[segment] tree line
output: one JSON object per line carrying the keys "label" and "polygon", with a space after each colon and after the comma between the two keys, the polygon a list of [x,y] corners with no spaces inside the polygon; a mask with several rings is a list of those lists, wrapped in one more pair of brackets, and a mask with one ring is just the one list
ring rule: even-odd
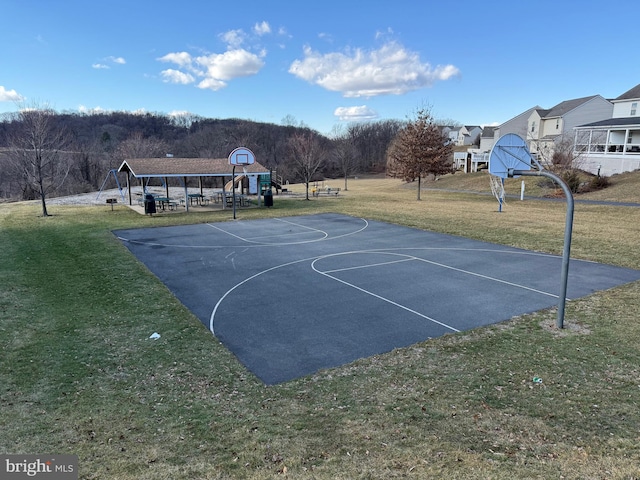
{"label": "tree line", "polygon": [[100,188],[111,170],[117,169],[125,158],[183,157],[226,158],[235,147],[244,146],[252,150],[261,164],[274,172],[280,181],[294,183],[308,183],[327,178],[344,178],[346,190],[348,176],[388,170],[410,181],[430,173],[441,174],[448,169],[444,166],[434,167],[434,156],[442,160],[450,151],[430,148],[428,158],[423,155],[424,145],[409,147],[410,140],[422,132],[426,118],[432,131],[426,140],[440,146],[446,142],[427,111],[419,111],[417,120],[409,121],[388,120],[373,122],[348,124],[326,136],[289,119],[281,125],[238,119],[213,119],[190,115],[177,117],[160,114],[119,112],[85,114],[58,112],[48,107],[35,105],[0,117],[0,200],[42,199],[43,215],[47,215],[45,197],[91,192]]}

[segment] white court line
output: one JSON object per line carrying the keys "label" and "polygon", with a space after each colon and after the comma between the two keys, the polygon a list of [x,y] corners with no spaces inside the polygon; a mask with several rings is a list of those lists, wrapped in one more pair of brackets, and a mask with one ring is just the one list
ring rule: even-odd
{"label": "white court line", "polygon": [[[553,294],[485,275],[430,261],[413,256],[388,251],[384,249],[374,249],[370,250],[364,250],[344,252],[317,257],[317,256],[281,264],[257,273],[243,280],[225,292],[216,304],[210,317],[209,328],[214,335],[214,317],[223,300],[239,287],[259,276],[284,267],[307,261],[312,261],[313,268],[316,272],[389,303],[453,330],[458,331],[454,328],[406,307],[328,274],[343,271],[374,267],[380,265],[399,263],[415,260],[421,261],[445,268],[450,269],[507,285],[548,296],[558,299],[558,295]],[[324,272],[316,269],[314,264],[319,260],[341,255],[362,254],[370,253],[379,253],[400,256],[406,256],[407,258],[395,261],[337,269]],[[482,251],[494,253],[517,254],[534,255],[555,258],[559,258],[555,255],[533,252],[527,252],[507,250],[484,249],[428,247],[406,247],[398,250],[452,250],[477,252]]]}
{"label": "white court line", "polygon": [[[326,232],[322,232],[325,236],[321,238],[315,238],[312,240],[305,240],[300,242],[280,243],[260,243],[259,241],[255,241],[227,231],[211,223],[207,223],[208,226],[237,239],[243,242],[251,243],[255,245],[263,246],[286,245],[309,243],[313,242],[317,242],[323,240],[330,235]],[[287,232],[286,236],[290,236],[291,234]],[[302,232],[295,235],[302,235]],[[321,230],[315,230],[319,232]],[[263,237],[257,237],[260,238],[265,238]]]}
{"label": "white court line", "polygon": [[385,262],[378,264],[365,265],[354,267],[349,267],[342,269],[328,270],[327,272],[331,273],[362,268],[376,267],[375,266],[413,260],[422,262],[448,269],[487,280],[499,283],[534,292],[543,295],[549,296],[553,298],[559,298],[558,295],[536,289],[497,278],[448,265],[420,258],[415,256],[392,252],[388,252],[378,250],[374,251],[359,251],[339,253],[322,257],[323,258],[348,254],[373,253],[406,257],[405,259],[394,262]]}
{"label": "white court line", "polygon": [[266,273],[288,266],[303,262],[315,260],[318,257],[311,257],[282,264],[266,269],[248,277],[235,285],[226,291],[220,298],[216,304],[211,314],[210,319],[209,325],[209,329],[215,336],[214,325],[214,318],[219,307],[226,297],[228,296],[235,290],[246,283]]}
{"label": "white court line", "polygon": [[319,260],[327,257],[322,256],[313,261],[311,265],[312,268],[315,272],[353,288],[366,294],[414,314],[431,322],[435,323],[448,329],[455,332],[460,332],[460,330],[414,310],[380,295],[379,295],[360,287],[328,274],[315,268],[315,263]]}
{"label": "white court line", "polygon": [[[299,245],[318,242],[325,240],[332,240],[349,236],[354,235],[363,231],[368,227],[367,219],[359,218],[364,224],[362,227],[354,231],[332,237],[331,238],[328,232],[280,218],[274,218],[274,220],[280,221],[286,223],[321,234],[321,238],[314,239],[295,242],[275,243],[260,243],[231,233],[213,224],[206,224],[209,226],[238,239],[244,242],[255,244],[251,246],[276,246]],[[266,238],[261,236],[256,238]],[[226,247],[234,247],[232,246],[223,246]],[[298,233],[301,235],[304,233]]]}
{"label": "white court line", "polygon": [[[360,229],[340,235],[328,238],[332,240],[347,237],[359,233],[363,231],[367,228],[369,224],[367,220],[363,218],[357,218],[365,223]],[[322,231],[307,226],[279,218],[275,218],[277,220],[297,226],[304,228],[308,228],[315,231]]]}
{"label": "white court line", "polygon": [[[362,227],[354,231],[331,237],[325,231],[322,238],[300,241],[276,243],[261,243],[236,235],[225,230],[210,223],[204,224],[243,242],[243,247],[251,247],[255,248],[262,247],[274,247],[294,245],[300,245],[328,240],[333,240],[357,234],[365,230],[368,226],[367,220],[362,218],[357,218],[365,224]],[[138,245],[146,245],[156,247],[178,248],[185,249],[209,249],[236,248],[241,245],[188,245],[153,242],[129,239],[121,236],[116,236],[120,241]],[[322,232],[321,230],[314,229],[301,224],[283,220],[279,218],[274,218],[274,220],[278,220],[298,226],[302,228],[307,228],[313,231]]]}

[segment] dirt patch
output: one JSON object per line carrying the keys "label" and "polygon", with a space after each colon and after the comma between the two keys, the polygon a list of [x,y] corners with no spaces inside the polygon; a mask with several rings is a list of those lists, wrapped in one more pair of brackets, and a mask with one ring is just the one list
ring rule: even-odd
{"label": "dirt patch", "polygon": [[562,329],[557,328],[555,322],[547,319],[540,322],[540,326],[546,331],[556,336],[563,337],[571,335],[588,335],[592,333],[590,329],[576,321],[565,319]]}

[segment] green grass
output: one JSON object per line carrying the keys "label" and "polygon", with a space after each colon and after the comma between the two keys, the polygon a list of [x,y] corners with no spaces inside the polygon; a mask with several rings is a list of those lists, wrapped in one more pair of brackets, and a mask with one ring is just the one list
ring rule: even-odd
{"label": "green grass", "polygon": [[[282,477],[320,479],[455,478],[517,478],[628,479],[640,477],[640,281],[567,303],[564,331],[554,329],[554,309],[520,317],[502,324],[435,339],[280,385],[265,387],[234,358],[176,298],[127,251],[111,233],[112,229],[230,220],[230,212],[144,217],[119,204],[112,213],[109,207],[49,207],[52,217],[40,218],[37,204],[0,205],[0,451],[7,453],[73,453],[80,457],[80,478],[155,479],[258,479]],[[428,190],[416,201],[415,185],[375,177],[350,181],[348,190],[337,197],[306,200],[274,197],[274,208],[239,210],[238,219],[337,212],[553,253],[561,253],[565,210],[564,203],[511,200],[500,215],[492,197]],[[640,210],[627,207],[576,205],[572,256],[640,269]],[[158,340],[147,339],[155,331],[163,336]],[[534,375],[544,379],[540,385],[531,381]],[[456,174],[461,183],[474,179]],[[607,194],[615,197],[615,184]],[[550,272],[552,282],[560,272]]]}

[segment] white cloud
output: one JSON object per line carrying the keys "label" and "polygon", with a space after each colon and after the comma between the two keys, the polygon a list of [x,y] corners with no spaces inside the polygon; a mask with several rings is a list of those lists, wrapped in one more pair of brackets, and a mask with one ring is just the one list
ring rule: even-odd
{"label": "white cloud", "polygon": [[108,111],[99,106],[91,108],[87,107],[83,105],[79,105],[78,108],[79,113],[94,114],[106,113]]}
{"label": "white cloud", "polygon": [[367,51],[360,49],[350,50],[345,53],[339,52],[321,54],[305,46],[303,59],[294,61],[289,68],[289,73],[328,90],[341,92],[344,97],[371,97],[381,95],[400,95],[423,88],[431,86],[435,81],[448,79],[461,73],[457,67],[450,65],[432,67],[429,63],[422,63],[418,54],[407,50],[402,45],[390,41],[377,50]]}
{"label": "white cloud", "polygon": [[227,83],[218,79],[208,77],[199,82],[197,86],[201,89],[209,89],[215,91],[219,90],[227,86]]}
{"label": "white cloud", "polygon": [[112,67],[108,64],[115,64],[122,65],[126,64],[126,60],[122,57],[109,56],[104,58],[103,59],[103,63],[96,63],[92,64],[92,68],[97,69],[109,69]]}
{"label": "white cloud", "polygon": [[271,33],[271,28],[268,22],[264,21],[260,23],[256,23],[253,28],[254,33],[260,36],[270,33]]}
{"label": "white cloud", "polygon": [[342,121],[346,121],[369,120],[374,119],[378,117],[378,113],[374,110],[364,105],[361,106],[343,107],[339,107],[334,111],[334,115],[338,117]]}
{"label": "white cloud", "polygon": [[235,49],[240,47],[244,42],[246,38],[246,35],[244,31],[240,29],[236,30],[231,30],[220,35],[220,39],[221,37],[229,47]]}
{"label": "white cloud", "polygon": [[201,84],[200,88],[209,88],[216,90],[227,84],[223,82],[236,78],[254,75],[264,66],[264,62],[257,55],[242,49],[230,50],[222,54],[213,54],[206,56],[202,56],[195,58],[198,64],[206,69],[205,79]]}
{"label": "white cloud", "polygon": [[190,54],[186,52],[178,52],[174,53],[169,53],[162,57],[158,58],[159,61],[170,63],[174,63],[181,67],[185,67],[190,66],[192,62],[192,58]]}
{"label": "white cloud", "polygon": [[189,84],[199,80],[197,86],[202,89],[219,90],[227,86],[227,82],[233,79],[257,74],[264,67],[264,62],[261,57],[265,55],[264,51],[259,55],[255,54],[243,49],[233,49],[220,54],[212,54],[193,57],[185,52],[167,54],[157,60],[164,62],[176,63],[182,70],[168,69],[160,73],[168,83]]}
{"label": "white cloud", "polygon": [[170,117],[182,117],[187,116],[192,114],[188,111],[184,110],[174,110],[166,114]]}
{"label": "white cloud", "polygon": [[191,74],[182,72],[178,70],[168,69],[161,72],[161,75],[166,83],[182,84],[184,85],[193,83],[195,80]]}
{"label": "white cloud", "polygon": [[238,50],[230,50],[222,54],[213,54],[195,58],[198,64],[206,69],[206,76],[212,78],[222,80],[229,80],[233,78],[246,76],[257,73],[262,63],[257,56],[245,50],[240,49]]}
{"label": "white cloud", "polygon": [[13,88],[12,90],[7,90],[4,86],[0,85],[0,101],[8,101],[19,102],[24,100],[24,97],[16,92]]}

